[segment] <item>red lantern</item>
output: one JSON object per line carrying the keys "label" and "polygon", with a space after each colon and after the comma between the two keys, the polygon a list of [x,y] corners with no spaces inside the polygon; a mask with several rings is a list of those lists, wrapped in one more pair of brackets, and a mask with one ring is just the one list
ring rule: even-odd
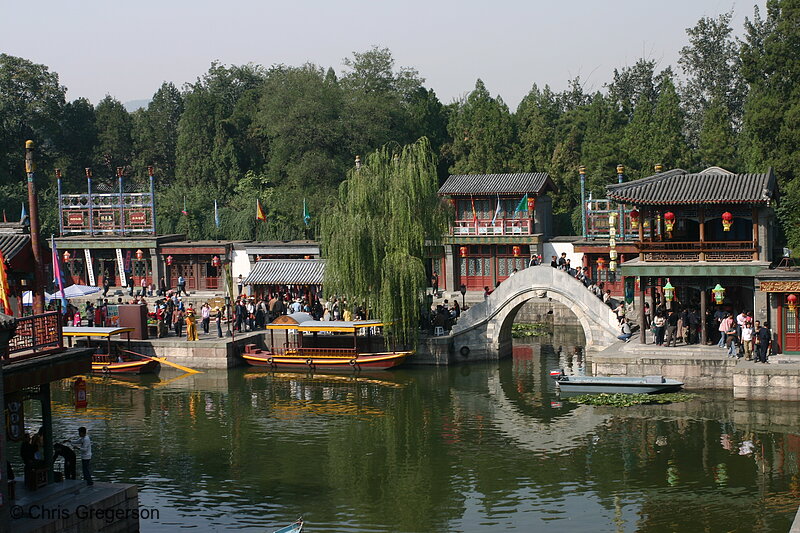
{"label": "red lantern", "polygon": [[214,257],[213,255],[211,262],[211,266],[215,267],[216,268],[220,266],[221,264],[220,258],[219,257],[215,255]]}
{"label": "red lantern", "polygon": [[630,214],[631,228],[634,229],[638,229],[639,225],[639,219],[640,215],[639,211],[635,208],[634,207]]}
{"label": "red lantern", "polygon": [[87,395],[86,383],[84,379],[79,377],[74,380],[74,388],[75,408],[86,408],[88,404]]}
{"label": "red lantern", "polygon": [[529,212],[533,212],[535,208],[535,197],[529,197],[527,201],[528,210]]}
{"label": "red lantern", "polygon": [[464,258],[467,257],[468,253],[468,247],[466,246],[461,246],[459,250],[460,252],[460,257]]}
{"label": "red lantern", "polygon": [[795,312],[797,308],[798,296],[795,294],[789,294],[787,297],[787,302],[789,311],[793,313]]}
{"label": "red lantern", "polygon": [[166,264],[167,266],[171,266],[173,263],[173,257],[172,255],[168,255],[166,258]]}
{"label": "red lantern", "polygon": [[138,249],[135,253],[136,259],[140,261],[143,259],[144,255],[143,251],[140,249]]}
{"label": "red lantern", "polygon": [[520,257],[521,253],[521,247],[519,246],[513,246],[512,248],[512,252],[514,257]]}
{"label": "red lantern", "polygon": [[597,269],[600,270],[604,270],[606,266],[606,260],[602,257],[601,257],[597,259]]}
{"label": "red lantern", "polygon": [[674,224],[675,220],[675,214],[669,211],[664,214],[665,228],[667,232],[671,232],[673,229]]}
{"label": "red lantern", "polygon": [[64,262],[68,262],[70,260],[71,256],[70,252],[69,251],[65,251],[63,254],[63,258]]}
{"label": "red lantern", "polygon": [[730,231],[733,221],[733,216],[731,213],[726,211],[722,214],[722,218],[723,230],[726,231]]}

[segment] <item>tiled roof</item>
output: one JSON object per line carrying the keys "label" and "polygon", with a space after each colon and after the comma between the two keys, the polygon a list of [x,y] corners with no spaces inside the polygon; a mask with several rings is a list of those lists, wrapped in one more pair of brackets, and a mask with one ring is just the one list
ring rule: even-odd
{"label": "tiled roof", "polygon": [[14,257],[30,243],[30,235],[25,234],[5,233],[0,233],[0,251],[2,251],[4,258],[10,261]]}
{"label": "tiled roof", "polygon": [[438,192],[439,195],[502,194],[517,194],[532,193],[539,194],[549,191],[558,191],[548,173],[516,173],[512,174],[482,174],[450,175]]}
{"label": "tiled roof", "polygon": [[321,285],[323,281],[325,265],[324,260],[316,259],[264,259],[256,262],[250,273],[244,281],[244,284],[267,285],[310,284]]}
{"label": "tiled roof", "polygon": [[738,203],[747,204],[767,204],[776,199],[778,195],[776,179],[771,168],[767,173],[757,174],[734,174],[717,167],[713,167],[698,173],[689,173],[681,169],[675,169],[626,183],[607,186],[607,197],[618,202],[641,205]]}

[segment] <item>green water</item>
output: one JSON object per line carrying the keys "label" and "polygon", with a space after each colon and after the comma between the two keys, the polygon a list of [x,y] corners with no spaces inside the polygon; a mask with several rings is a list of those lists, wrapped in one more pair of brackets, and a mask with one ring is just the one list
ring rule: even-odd
{"label": "green water", "polygon": [[158,509],[159,519],[142,520],[142,531],[171,531],[177,529],[270,531],[303,515],[309,532],[541,531],[787,531],[799,503],[800,404],[732,401],[729,393],[707,393],[688,404],[619,408],[561,405],[546,372],[554,366],[579,367],[574,346],[561,348],[535,341],[516,345],[514,357],[499,363],[441,368],[413,368],[356,377],[253,372],[247,369],[216,371],[184,377],[165,369],[158,380],[91,379],[89,410],[75,412],[68,382],[53,385],[55,437],[72,436],[77,425],[86,425],[94,442],[96,480],[137,483],[142,507]]}

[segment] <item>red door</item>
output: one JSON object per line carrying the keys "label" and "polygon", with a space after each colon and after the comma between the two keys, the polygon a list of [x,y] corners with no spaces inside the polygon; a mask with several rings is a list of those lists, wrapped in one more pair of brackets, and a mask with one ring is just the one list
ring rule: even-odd
{"label": "red door", "polygon": [[[790,352],[800,353],[800,325],[798,322],[798,309],[790,310],[785,300],[781,305],[784,338],[783,353]],[[781,295],[785,298],[786,295]]]}
{"label": "red door", "polygon": [[468,290],[483,290],[486,286],[493,288],[491,273],[491,257],[487,256],[467,256],[459,259],[460,278],[462,284],[466,285]]}

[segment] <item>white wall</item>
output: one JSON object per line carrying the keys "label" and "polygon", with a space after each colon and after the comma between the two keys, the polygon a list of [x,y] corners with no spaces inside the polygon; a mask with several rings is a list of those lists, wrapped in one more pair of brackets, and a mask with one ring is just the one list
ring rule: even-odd
{"label": "white wall", "polygon": [[238,249],[234,248],[232,255],[232,276],[234,280],[234,286],[240,273],[244,279],[248,276],[251,270],[251,266],[246,249]]}
{"label": "white wall", "polygon": [[542,260],[544,264],[549,264],[553,255],[560,257],[562,253],[566,253],[572,267],[575,268],[582,266],[583,253],[574,251],[573,243],[567,242],[545,242],[543,245],[543,255]]}

